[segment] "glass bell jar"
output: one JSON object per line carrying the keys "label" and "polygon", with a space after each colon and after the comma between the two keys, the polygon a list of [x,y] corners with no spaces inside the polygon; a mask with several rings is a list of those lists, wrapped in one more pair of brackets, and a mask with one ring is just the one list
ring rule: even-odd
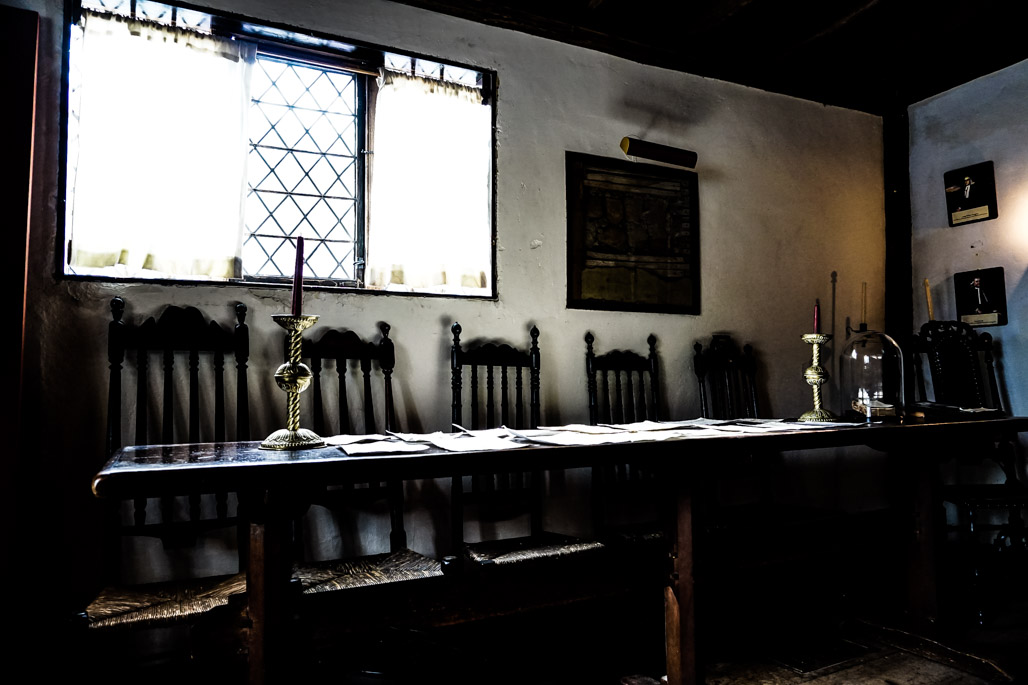
{"label": "glass bell jar", "polygon": [[867,329],[866,323],[861,323],[859,328],[853,331],[840,358],[840,394],[841,400],[840,415],[843,420],[874,422],[899,421],[903,414],[903,356],[900,348],[893,338],[884,333]]}

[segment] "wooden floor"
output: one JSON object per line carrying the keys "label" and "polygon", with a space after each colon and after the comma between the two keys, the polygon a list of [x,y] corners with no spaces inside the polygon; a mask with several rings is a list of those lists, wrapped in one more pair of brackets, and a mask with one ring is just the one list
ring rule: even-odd
{"label": "wooden floor", "polygon": [[[909,629],[899,596],[901,565],[892,570],[877,558],[851,557],[830,567],[810,562],[740,569],[736,574],[708,574],[697,610],[697,644],[706,685],[789,685],[799,683],[822,685],[984,685],[1028,682],[1028,572],[993,577],[988,596],[972,596],[965,575],[951,560],[943,559],[943,568],[956,570],[940,584],[945,620],[928,631]],[[293,682],[351,685],[419,685],[425,683],[512,685],[656,685],[664,674],[663,597],[659,587],[636,595],[427,630],[363,630],[312,651],[299,644],[292,655]],[[105,683],[244,684],[245,661],[219,668],[191,661],[166,661],[143,671],[120,667],[124,652],[85,655],[84,659],[102,664]],[[983,620],[978,623],[975,609],[984,609]]]}
{"label": "wooden floor", "polygon": [[[628,607],[598,606],[576,608],[471,624],[435,632],[395,631],[355,638],[314,656],[300,656],[293,662],[294,682],[334,683],[341,685],[407,685],[429,683],[511,685],[659,685],[664,667],[657,605]],[[752,629],[725,621],[718,630],[707,629],[702,645],[705,661],[701,668],[707,685],[853,685],[977,685],[1028,683],[1028,605],[1010,605],[1005,615],[995,614],[986,626],[970,626],[935,640],[885,624],[851,618],[836,622],[832,616],[766,614],[765,622],[779,626],[770,630],[753,616],[739,618]],[[232,685],[245,683],[245,663],[215,669],[208,664],[179,661],[160,662],[142,670],[118,670],[119,654],[91,654],[108,683],[176,683]]]}
{"label": "wooden floor", "polygon": [[[1028,683],[1028,605],[1011,605],[1006,616],[995,615],[987,626],[969,626],[933,640],[888,624],[849,618],[838,623],[780,620],[781,629],[754,640],[755,632],[719,632],[703,645],[708,660],[701,666],[706,685],[788,685],[806,683],[817,685],[988,685],[995,683]],[[574,683],[605,685],[659,685],[663,667],[660,636],[640,622],[646,612],[601,607],[550,613],[541,623],[537,615],[471,627],[442,635],[396,635],[380,644],[380,651],[368,645],[360,650],[365,672],[324,662],[314,673],[328,681],[354,685],[392,685],[402,683],[477,683],[550,685]]]}

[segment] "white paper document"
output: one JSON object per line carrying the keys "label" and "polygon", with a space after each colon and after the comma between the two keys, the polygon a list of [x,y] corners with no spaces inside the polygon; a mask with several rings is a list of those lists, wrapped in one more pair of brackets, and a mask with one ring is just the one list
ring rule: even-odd
{"label": "white paper document", "polygon": [[371,442],[389,440],[388,436],[379,434],[357,435],[337,435],[323,438],[326,444],[340,446],[363,442]]}
{"label": "white paper document", "polygon": [[620,426],[606,425],[572,424],[561,426],[548,426],[540,427],[544,430],[556,433],[559,432],[567,432],[585,434],[595,434],[593,435],[622,433],[626,430]]}
{"label": "white paper document", "polygon": [[525,443],[516,442],[509,437],[501,437],[497,435],[475,435],[464,433],[451,434],[435,433],[427,438],[435,446],[448,451],[460,452],[471,451],[491,451],[512,449],[526,447]]}
{"label": "white paper document", "polygon": [[394,441],[376,441],[378,442],[355,443],[339,447],[348,455],[395,454],[401,453],[422,451],[430,448],[429,444],[406,443]]}

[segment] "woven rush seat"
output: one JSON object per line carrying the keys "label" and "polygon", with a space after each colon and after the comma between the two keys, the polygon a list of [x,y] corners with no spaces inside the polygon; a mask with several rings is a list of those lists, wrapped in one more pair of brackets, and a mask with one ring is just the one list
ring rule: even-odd
{"label": "woven rush seat", "polygon": [[114,587],[104,588],[85,611],[89,629],[167,625],[204,614],[229,603],[230,597],[246,592],[246,573],[198,579],[188,582],[156,583],[138,586]]}
{"label": "woven rush seat", "polygon": [[544,559],[555,559],[565,557],[576,557],[583,554],[599,553],[606,548],[600,541],[582,540],[569,536],[546,532],[539,535],[486,541],[466,545],[466,554],[474,563],[482,565],[511,565]]}
{"label": "woven rush seat", "polygon": [[364,557],[308,563],[298,566],[292,576],[300,582],[303,594],[313,594],[354,588],[436,577],[443,575],[441,562],[408,549],[403,549],[396,552],[386,553]]}
{"label": "woven rush seat", "polygon": [[632,547],[642,545],[660,544],[664,539],[664,533],[657,525],[651,524],[610,524],[606,532],[606,540],[607,544],[614,547],[623,545]]}

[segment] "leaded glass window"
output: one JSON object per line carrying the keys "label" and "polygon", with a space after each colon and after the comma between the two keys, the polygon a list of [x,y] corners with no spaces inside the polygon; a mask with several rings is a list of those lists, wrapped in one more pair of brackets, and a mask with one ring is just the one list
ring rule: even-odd
{"label": "leaded glass window", "polygon": [[292,272],[296,237],[305,237],[305,276],[322,279],[355,280],[355,253],[358,225],[358,89],[355,75],[320,66],[299,63],[268,54],[258,54],[253,73],[246,209],[247,236],[243,248],[243,267],[247,276],[286,276]]}
{"label": "leaded glass window", "polygon": [[[493,294],[492,77],[477,70],[352,44],[331,36],[304,33],[149,0],[81,0],[81,11],[69,31],[68,96],[62,258],[65,275],[132,280],[287,282],[292,278],[297,237],[305,238],[305,276],[321,285],[478,296]],[[200,141],[198,145],[149,146],[151,130],[177,130],[180,140]],[[447,139],[447,154],[442,156],[425,128]],[[379,180],[373,194],[371,175]]]}

